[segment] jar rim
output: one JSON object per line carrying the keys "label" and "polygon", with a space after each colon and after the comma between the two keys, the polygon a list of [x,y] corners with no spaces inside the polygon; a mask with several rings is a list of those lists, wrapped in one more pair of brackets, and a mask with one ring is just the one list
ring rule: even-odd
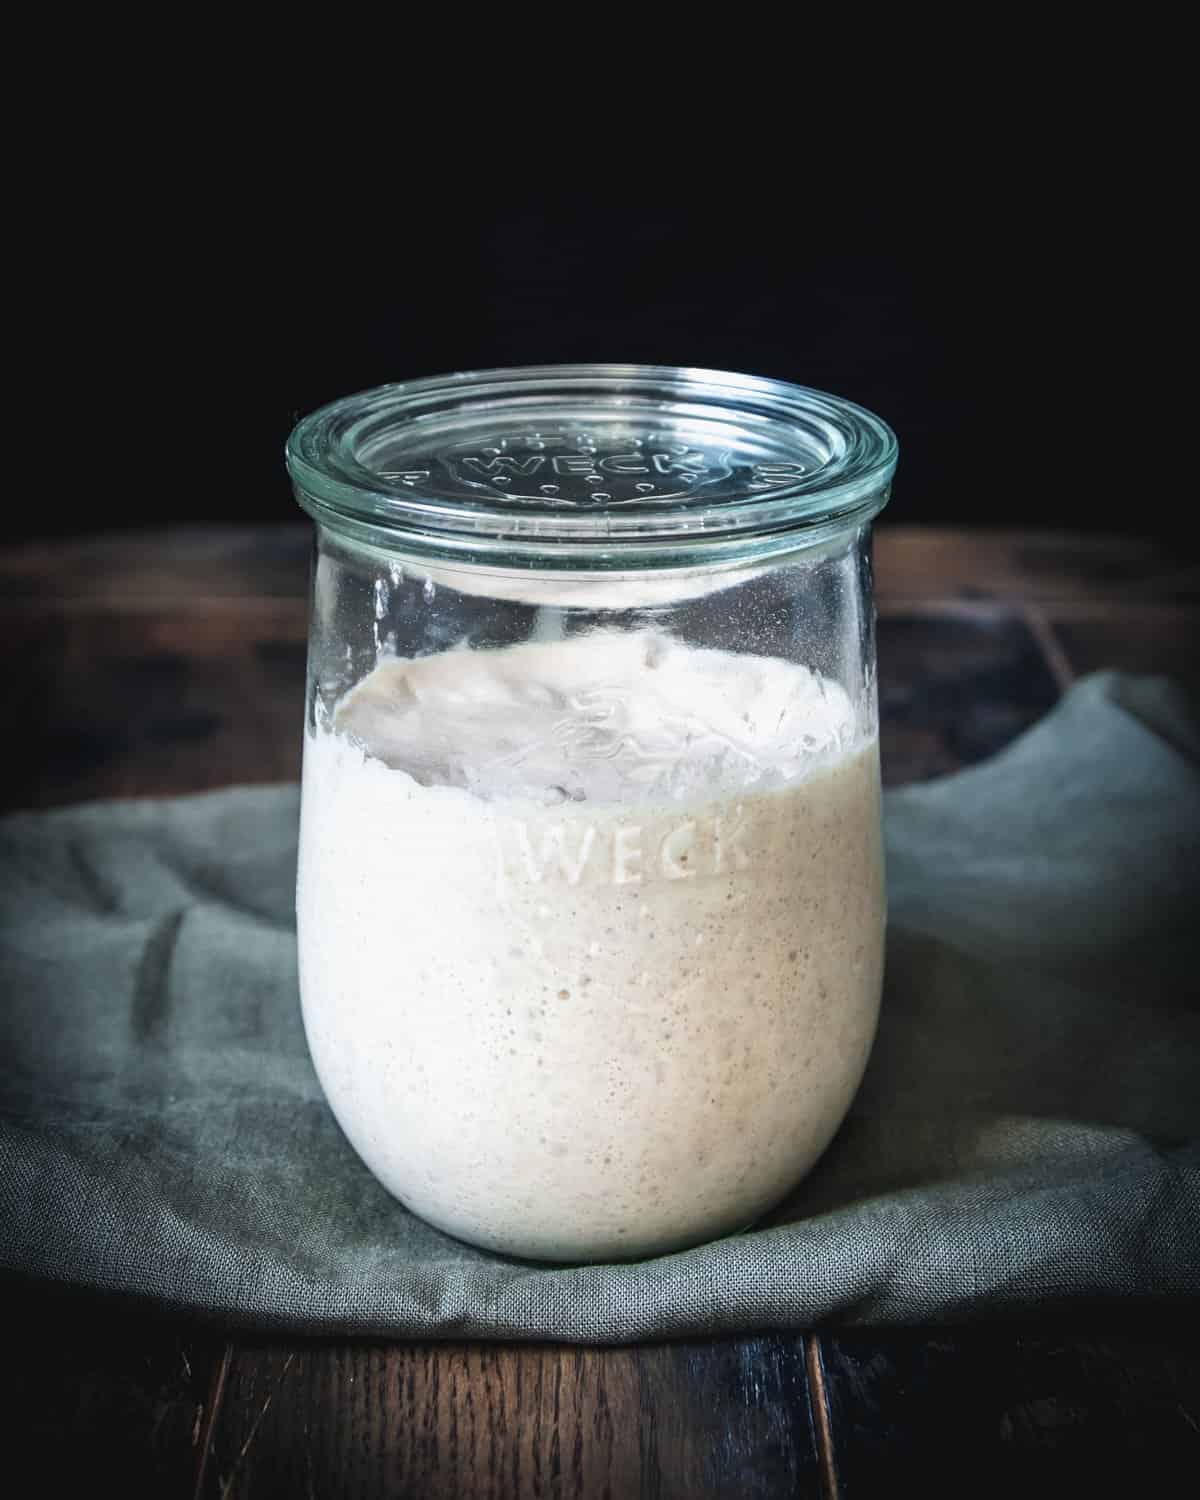
{"label": "jar rim", "polygon": [[897,458],[897,439],[885,422],[853,402],[810,388],[765,377],[679,366],[572,364],[469,371],[376,387],[327,404],[298,422],[286,444],[286,462],[299,504],[320,523],[365,542],[457,564],[560,570],[728,565],[813,545],[865,524],[885,505]]}

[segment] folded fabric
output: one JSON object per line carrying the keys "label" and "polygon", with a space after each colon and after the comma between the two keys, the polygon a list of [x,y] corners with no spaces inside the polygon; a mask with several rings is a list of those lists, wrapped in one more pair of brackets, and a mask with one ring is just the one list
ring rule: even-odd
{"label": "folded fabric", "polygon": [[947,779],[890,793],[886,801],[890,905],[887,976],[880,1032],[868,1072],[844,1129],[793,1197],[753,1231],[647,1262],[562,1269],[506,1259],[453,1241],[410,1215],[361,1165],[326,1108],[308,1058],[298,1008],[293,904],[298,803],[296,788],[244,789],[172,800],[87,805],[0,821],[0,1267],[20,1276],[136,1295],[159,1305],[250,1326],[318,1332],[610,1341],[838,1321],[886,1323],[1020,1315],[1103,1298],[1159,1306],[1200,1294],[1200,925],[1195,882],[1200,863],[1200,745],[1183,701],[1165,681],[1103,674],[1077,684],[1053,714],[991,762]]}

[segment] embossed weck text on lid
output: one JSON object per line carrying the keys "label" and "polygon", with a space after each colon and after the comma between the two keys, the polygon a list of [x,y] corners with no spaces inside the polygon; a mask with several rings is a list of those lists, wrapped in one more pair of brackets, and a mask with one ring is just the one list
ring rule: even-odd
{"label": "embossed weck text on lid", "polygon": [[582,506],[677,501],[716,485],[724,499],[731,480],[738,489],[760,493],[792,484],[807,472],[805,464],[793,460],[765,459],[749,464],[728,448],[679,440],[680,433],[619,431],[531,429],[487,438],[441,452],[418,463],[383,470],[380,477],[410,486],[432,485],[439,489],[478,491],[536,504]]}

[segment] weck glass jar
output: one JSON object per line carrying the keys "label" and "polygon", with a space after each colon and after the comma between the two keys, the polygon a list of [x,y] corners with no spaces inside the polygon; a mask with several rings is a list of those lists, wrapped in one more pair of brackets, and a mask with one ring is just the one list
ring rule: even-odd
{"label": "weck glass jar", "polygon": [[379,1179],[415,1213],[454,1236],[513,1255],[552,1260],[635,1258],[745,1228],[789,1191],[831,1141],[861,1077],[877,1023],[885,926],[869,524],[886,500],[897,447],[886,425],[851,403],[779,381],[686,368],[598,365],[486,371],[388,386],[333,403],[298,424],[286,453],[298,500],[316,523],[298,889],[302,1007],[312,1057],[330,1105],[351,1143]]}

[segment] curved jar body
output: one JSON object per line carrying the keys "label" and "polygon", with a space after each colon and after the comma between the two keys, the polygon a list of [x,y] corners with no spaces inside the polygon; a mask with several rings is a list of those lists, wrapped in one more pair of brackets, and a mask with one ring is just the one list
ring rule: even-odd
{"label": "curved jar body", "polygon": [[868,531],[894,467],[894,439],[877,419],[831,397],[749,377],[611,366],[495,372],[387,388],[325,408],[293,433],[288,457],[299,500],[317,519],[298,889],[302,1008],[309,1045],[326,1096],[347,1137],[377,1177],[414,1212],[453,1235],[509,1254],[559,1261],[647,1256],[746,1227],[788,1192],[824,1150],[845,1114],[865,1066],[879,1011],[885,912]]}

